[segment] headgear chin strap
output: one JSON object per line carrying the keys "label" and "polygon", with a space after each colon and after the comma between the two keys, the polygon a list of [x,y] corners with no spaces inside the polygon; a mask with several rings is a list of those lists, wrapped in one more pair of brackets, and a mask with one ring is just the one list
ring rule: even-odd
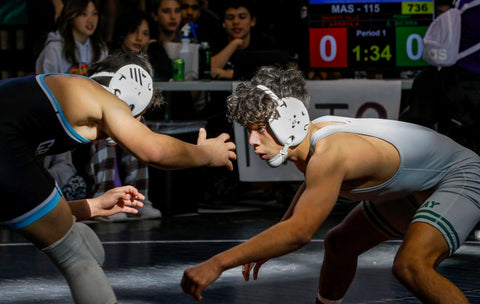
{"label": "headgear chin strap", "polygon": [[[292,97],[285,97],[281,99],[267,87],[262,85],[258,85],[256,86],[270,96],[277,104],[277,109],[279,116],[277,119],[270,118],[269,125],[279,143],[284,145],[283,149],[274,157],[267,160],[267,163],[272,167],[278,167],[286,161],[288,148],[300,144],[305,138],[307,136],[309,123],[310,122],[308,112],[304,104],[299,99]],[[275,113],[271,115],[274,117]]]}
{"label": "headgear chin strap", "polygon": [[93,79],[99,77],[112,77],[108,85],[104,87],[123,101],[131,108],[133,116],[138,116],[145,110],[150,103],[153,95],[153,82],[152,78],[148,72],[140,66],[133,64],[128,64],[118,69],[115,73],[109,72],[103,72],[95,73],[89,77]]}

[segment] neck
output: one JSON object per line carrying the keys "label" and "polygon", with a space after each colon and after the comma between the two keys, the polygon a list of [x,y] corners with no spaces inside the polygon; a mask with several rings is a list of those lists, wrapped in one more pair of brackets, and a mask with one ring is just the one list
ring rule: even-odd
{"label": "neck", "polygon": [[298,145],[290,150],[288,156],[288,160],[292,161],[295,165],[301,172],[305,173],[306,167],[310,158],[310,140],[311,136],[317,129],[310,121],[309,125],[309,129],[307,135],[303,141]]}
{"label": "neck", "polygon": [[73,31],[73,36],[74,40],[80,42],[82,44],[83,44],[88,40],[89,36],[81,34],[77,31]]}
{"label": "neck", "polygon": [[174,40],[176,32],[174,31],[164,31],[160,30],[159,33],[159,39],[160,41],[165,43],[168,42],[172,42]]}

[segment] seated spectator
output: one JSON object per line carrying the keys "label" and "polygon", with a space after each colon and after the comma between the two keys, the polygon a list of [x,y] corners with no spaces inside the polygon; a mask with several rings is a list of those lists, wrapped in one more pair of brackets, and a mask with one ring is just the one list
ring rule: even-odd
{"label": "seated spectator", "polygon": [[150,20],[148,14],[142,11],[133,11],[120,16],[115,23],[115,28],[113,34],[113,39],[110,45],[110,50],[112,51],[121,50],[129,52],[146,52],[148,46],[151,41]]}
{"label": "seated spectator", "polygon": [[173,76],[173,63],[166,50],[164,44],[170,42],[180,42],[182,35],[180,31],[181,18],[180,1],[178,0],[152,0],[151,15],[153,20],[152,29],[152,36],[153,42],[149,44],[148,49],[149,58],[154,70],[154,78],[161,81],[169,81]]}
{"label": "seated spectator", "polygon": [[201,0],[181,0],[182,26],[185,24],[193,24],[196,37],[192,34],[190,37],[192,42],[198,43],[201,42],[207,42],[211,44],[218,34],[220,32],[221,24],[219,19],[208,13],[206,6],[202,2]]}
{"label": "seated spectator", "polygon": [[[238,58],[240,53],[248,51],[267,50],[275,49],[275,42],[272,37],[264,33],[255,32],[253,29],[256,23],[256,10],[255,3],[251,0],[228,0],[224,7],[223,22],[223,26],[225,30],[225,35],[213,43],[212,48],[212,65],[211,70],[212,78],[223,79],[239,79],[238,75],[235,75],[235,69],[246,62],[239,62]],[[259,61],[258,66],[263,65]],[[245,78],[252,75],[244,75]]]}
{"label": "seated spectator", "polygon": [[[180,30],[181,20],[181,5],[180,0],[153,0],[151,3],[150,12],[153,22],[151,28],[153,41],[149,44],[147,53],[154,70],[154,79],[160,81],[168,81],[173,78],[173,61],[167,52],[166,44],[172,42],[180,43],[182,35]],[[150,120],[190,120],[194,118],[193,104],[190,92],[168,92],[166,95],[167,105],[161,109],[152,111],[146,118]]]}
{"label": "seated spectator", "polygon": [[50,32],[48,36],[43,49],[36,61],[36,73],[58,73],[85,74],[87,65],[92,62],[101,60],[107,56],[106,42],[102,38],[98,13],[94,1],[84,0],[71,0],[66,2],[60,15],[57,21],[58,30],[54,32]]}

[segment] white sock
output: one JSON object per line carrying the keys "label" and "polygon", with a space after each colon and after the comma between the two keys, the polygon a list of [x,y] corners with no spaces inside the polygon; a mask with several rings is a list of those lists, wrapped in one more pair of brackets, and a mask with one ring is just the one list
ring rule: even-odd
{"label": "white sock", "polygon": [[341,304],[343,300],[343,298],[342,298],[338,300],[331,300],[323,298],[319,293],[317,297],[320,302],[324,304]]}

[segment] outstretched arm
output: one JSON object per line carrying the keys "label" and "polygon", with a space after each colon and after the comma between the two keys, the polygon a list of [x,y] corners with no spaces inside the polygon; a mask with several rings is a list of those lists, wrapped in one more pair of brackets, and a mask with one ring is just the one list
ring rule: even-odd
{"label": "outstretched arm", "polygon": [[155,133],[136,119],[132,117],[131,112],[128,108],[120,104],[118,109],[113,109],[114,105],[104,112],[105,132],[120,145],[146,164],[162,169],[172,170],[205,166],[214,167],[219,167],[224,166],[233,171],[232,160],[236,160],[235,148],[235,144],[230,141],[230,137],[227,133],[223,133],[214,138],[207,138],[206,129],[200,128],[198,137],[197,144],[192,144],[167,135]]}
{"label": "outstretched arm", "polygon": [[289,207],[284,215],[281,221],[289,219],[292,215],[295,208],[300,198],[305,190],[305,182],[301,184],[292,200],[292,201]]}
{"label": "outstretched arm", "polygon": [[143,207],[143,203],[138,200],[144,200],[145,196],[139,192],[134,186],[123,186],[121,187],[114,188],[95,198],[71,201],[70,200],[69,205],[73,215],[80,221],[93,217],[102,216],[109,216],[121,212],[134,214],[138,213],[138,210],[132,207]]}
{"label": "outstretched arm", "polygon": [[[268,259],[263,259],[265,260],[259,260],[252,263],[248,263],[243,265],[242,270],[242,274],[245,280],[245,281],[249,281],[250,277],[250,273],[253,268],[253,279],[256,280],[258,276],[259,271],[262,265],[268,261]],[[297,204],[305,189],[305,183],[302,183],[298,189],[289,207],[284,215],[281,220],[282,221],[289,219],[292,215]]]}
{"label": "outstretched arm", "polygon": [[300,248],[309,242],[332,209],[337,199],[343,179],[342,170],[335,171],[325,166],[318,172],[306,175],[306,187],[298,201],[291,217],[286,220],[282,221],[254,237],[246,242],[220,253],[203,263],[185,270],[181,284],[183,291],[197,300],[202,300],[202,291],[218,279],[223,272],[229,269],[256,261],[268,259],[280,256],[296,250]]}
{"label": "outstretched arm", "polygon": [[[49,87],[58,95],[62,94],[67,86],[72,87],[65,98],[61,99],[61,106],[70,123],[78,134],[89,140],[95,140],[110,137],[117,143],[146,164],[162,169],[170,170],[206,166],[217,167],[226,166],[229,170],[233,170],[232,161],[236,159],[235,144],[230,141],[230,136],[225,132],[214,138],[208,138],[205,129],[200,130],[197,144],[192,144],[164,134],[159,134],[154,132],[136,118],[132,117],[132,112],[128,105],[93,81],[83,78],[52,75]],[[76,96],[86,96],[80,99]]]}

